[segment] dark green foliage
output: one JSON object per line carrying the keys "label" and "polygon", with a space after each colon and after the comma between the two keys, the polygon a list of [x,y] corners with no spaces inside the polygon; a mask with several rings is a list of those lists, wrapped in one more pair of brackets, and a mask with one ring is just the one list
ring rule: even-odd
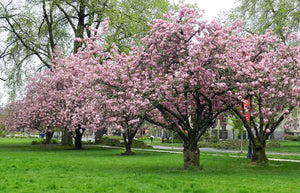
{"label": "dark green foliage", "polygon": [[85,145],[91,145],[96,144],[90,140],[88,141],[82,141],[82,144]]}
{"label": "dark green foliage", "polygon": [[46,144],[59,144],[59,141],[55,139],[51,139],[50,143],[47,143],[47,140],[45,139],[41,140],[33,140],[31,143],[31,145],[35,145]]}
{"label": "dark green foliage", "polygon": [[271,140],[267,142],[266,147],[269,148],[280,148],[281,146],[279,141],[275,140]]}
{"label": "dark green foliage", "polygon": [[135,148],[142,148],[143,149],[147,148],[151,148],[153,147],[146,144],[145,143],[144,141],[136,140],[134,139],[132,143],[132,147]]}
{"label": "dark green foliage", "polygon": [[2,129],[0,129],[0,137],[7,137],[5,136],[9,133],[8,132]]}
{"label": "dark green foliage", "polygon": [[[101,142],[100,143],[100,144],[110,146],[120,147],[124,147],[124,143],[122,139],[123,138],[112,136],[114,137],[109,136],[111,137],[103,137]],[[151,148],[153,147],[146,145],[144,141],[136,140],[134,139],[132,143],[132,147],[135,148]]]}
{"label": "dark green foliage", "polygon": [[123,146],[120,141],[121,140],[107,137],[103,137],[101,142],[100,143],[100,144],[110,146],[123,147]]}
{"label": "dark green foliage", "polygon": [[284,138],[284,140],[297,141],[299,137],[290,135],[285,135]]}
{"label": "dark green foliage", "polygon": [[[223,140],[225,141],[220,141],[217,146],[217,148],[224,149],[229,149],[240,150],[241,146],[241,141],[239,140]],[[246,149],[248,146],[248,141],[243,141],[242,144],[243,149]]]}

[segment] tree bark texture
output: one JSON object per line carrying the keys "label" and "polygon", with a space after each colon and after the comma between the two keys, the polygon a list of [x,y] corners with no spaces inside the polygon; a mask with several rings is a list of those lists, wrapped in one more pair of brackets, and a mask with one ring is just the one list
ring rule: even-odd
{"label": "tree bark texture", "polygon": [[255,138],[253,142],[253,151],[252,162],[260,164],[267,163],[268,163],[268,158],[267,158],[265,150],[266,146],[266,141],[264,140],[260,140],[257,138]]}
{"label": "tree bark texture", "polygon": [[131,151],[131,150],[133,139],[137,131],[137,130],[132,131],[134,132],[130,132],[129,128],[124,134],[123,132],[123,138],[125,146],[125,152],[121,154],[124,155],[135,155],[135,153]]}
{"label": "tree bark texture", "polygon": [[199,168],[200,166],[200,151],[198,147],[197,142],[185,142],[184,144],[184,148],[183,152],[184,156],[184,167],[185,169],[194,168]]}
{"label": "tree bark texture", "polygon": [[78,149],[82,149],[82,136],[85,130],[86,129],[83,129],[79,126],[75,131],[75,136],[73,136],[75,141],[75,149],[80,150]]}
{"label": "tree bark texture", "polygon": [[54,132],[52,131],[48,131],[45,133],[46,137],[46,144],[50,144],[51,142],[51,140],[53,136]]}
{"label": "tree bark texture", "polygon": [[67,128],[63,128],[62,131],[62,136],[61,145],[66,146],[71,146],[73,144],[72,140],[72,136],[70,134],[67,130]]}

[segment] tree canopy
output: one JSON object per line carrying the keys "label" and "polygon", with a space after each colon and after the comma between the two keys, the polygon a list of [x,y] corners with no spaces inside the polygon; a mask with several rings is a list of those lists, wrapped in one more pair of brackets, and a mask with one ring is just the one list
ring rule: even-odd
{"label": "tree canopy", "polygon": [[268,0],[239,0],[240,5],[236,7],[232,13],[231,18],[239,18],[244,19],[245,23],[244,27],[248,32],[257,33],[255,32],[264,33],[266,29],[271,28],[280,38],[284,38],[284,27],[286,27],[292,32],[299,32],[300,10],[300,2],[297,0],[274,0],[276,1]]}
{"label": "tree canopy", "polygon": [[53,59],[53,53],[58,51],[67,55],[77,52],[78,48],[84,46],[82,42],[74,41],[75,37],[82,38],[91,36],[90,25],[97,30],[102,22],[108,16],[111,21],[110,29],[106,36],[107,42],[115,42],[122,51],[128,52],[130,49],[130,43],[133,41],[137,42],[140,37],[149,32],[149,28],[147,22],[159,17],[172,7],[167,0],[152,0],[148,1],[136,0],[125,1],[117,0],[91,0],[69,1],[53,0],[49,1],[43,0],[31,0],[29,1],[5,1],[0,3],[0,32],[2,37],[0,54],[1,68],[1,80],[5,80],[7,85],[15,91],[25,78],[27,74],[31,75],[34,72],[43,68],[51,68],[51,62]]}

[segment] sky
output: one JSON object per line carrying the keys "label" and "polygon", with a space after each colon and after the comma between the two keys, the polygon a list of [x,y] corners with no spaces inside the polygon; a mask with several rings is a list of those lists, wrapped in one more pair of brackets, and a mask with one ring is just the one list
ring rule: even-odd
{"label": "sky", "polygon": [[[201,10],[205,10],[203,17],[204,18],[208,20],[211,20],[218,16],[218,14],[220,14],[224,11],[228,11],[238,5],[236,1],[238,0],[183,0],[184,3],[192,4],[196,4]],[[170,0],[176,3],[177,3],[181,0]]]}
{"label": "sky", "polygon": [[[203,16],[203,18],[207,20],[211,20],[218,16],[218,14],[220,14],[225,11],[225,12],[230,10],[232,8],[237,6],[236,0],[185,0],[182,2],[190,4],[196,4],[201,10],[205,10],[205,12]],[[0,81],[0,106],[4,104],[6,102],[5,98],[6,99],[3,88],[3,83],[4,82]],[[169,1],[177,3],[182,0],[171,0]]]}

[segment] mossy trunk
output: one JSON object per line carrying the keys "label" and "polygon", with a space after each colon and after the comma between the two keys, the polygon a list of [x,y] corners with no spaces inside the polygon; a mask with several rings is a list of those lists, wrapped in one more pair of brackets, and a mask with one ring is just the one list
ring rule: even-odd
{"label": "mossy trunk", "polygon": [[71,146],[73,144],[72,139],[72,137],[67,129],[68,128],[63,128],[62,131],[62,136],[61,145],[66,146]]}
{"label": "mossy trunk", "polygon": [[253,147],[252,147],[253,149],[252,162],[260,164],[268,163],[268,157],[267,159],[265,148],[266,150],[266,140],[260,140],[257,138],[256,137],[253,141]]}
{"label": "mossy trunk", "polygon": [[197,144],[197,142],[185,142],[184,145],[183,156],[184,154],[184,167],[185,169],[194,168],[200,168],[200,152],[199,148]]}
{"label": "mossy trunk", "polygon": [[48,131],[44,134],[46,135],[46,144],[50,144],[51,142],[51,140],[53,136],[54,132],[50,131]]}

